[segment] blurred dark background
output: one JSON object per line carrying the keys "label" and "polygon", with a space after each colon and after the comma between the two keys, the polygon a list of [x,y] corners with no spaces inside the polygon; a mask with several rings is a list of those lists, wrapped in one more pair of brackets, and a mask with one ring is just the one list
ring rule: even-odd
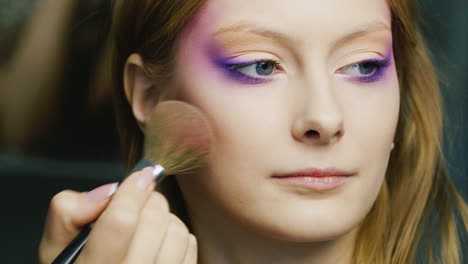
{"label": "blurred dark background", "polygon": [[[105,84],[101,78],[105,73],[100,70],[109,18],[109,0],[0,0],[0,108],[2,112],[0,118],[0,178],[3,186],[0,196],[5,208],[0,220],[4,230],[0,239],[1,263],[37,263],[37,250],[50,198],[56,193],[64,189],[86,191],[105,183],[120,180],[123,174],[116,131],[113,116],[111,92],[105,89]],[[427,1],[419,1],[423,12],[424,23],[423,28],[430,45],[435,63],[439,70],[446,106],[445,136],[444,140],[445,152],[453,181],[464,196],[468,197],[468,135],[468,11],[468,0]]]}

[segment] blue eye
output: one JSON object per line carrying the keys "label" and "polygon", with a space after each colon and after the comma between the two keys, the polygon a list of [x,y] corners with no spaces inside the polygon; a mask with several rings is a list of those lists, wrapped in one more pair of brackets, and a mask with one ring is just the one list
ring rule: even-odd
{"label": "blue eye", "polygon": [[269,76],[273,75],[278,68],[279,62],[272,60],[261,60],[257,61],[248,62],[240,63],[224,63],[223,67],[231,77],[242,82],[253,84],[257,84],[266,82],[270,80]]}
{"label": "blue eye", "polygon": [[347,67],[347,69],[348,69],[355,72],[357,76],[358,75],[362,75],[367,76],[372,74],[376,71],[378,67],[379,66],[374,63],[370,62],[363,62],[365,63],[355,64]]}
{"label": "blue eye", "polygon": [[251,76],[254,75],[267,76],[272,74],[275,69],[276,65],[273,61],[263,61],[248,65],[244,66],[240,65],[233,68],[237,70]]}
{"label": "blue eye", "polygon": [[357,63],[344,67],[341,71],[351,76],[351,79],[354,79],[360,82],[367,83],[373,82],[379,80],[382,76],[384,72],[384,69],[388,67],[390,63],[390,59],[378,60],[380,59],[372,59]]}

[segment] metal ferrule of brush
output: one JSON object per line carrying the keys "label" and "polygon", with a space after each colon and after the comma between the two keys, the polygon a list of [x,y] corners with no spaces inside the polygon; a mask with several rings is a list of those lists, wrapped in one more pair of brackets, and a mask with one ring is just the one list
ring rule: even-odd
{"label": "metal ferrule of brush", "polygon": [[166,175],[164,168],[161,165],[157,164],[155,164],[153,170],[153,174],[154,178],[157,183],[161,181]]}
{"label": "metal ferrule of brush", "polygon": [[141,159],[133,168],[131,171],[131,173],[133,173],[147,167],[153,167],[153,174],[155,182],[157,182],[157,183],[161,181],[167,176],[165,170],[162,166],[158,164],[154,164],[151,162],[145,159]]}

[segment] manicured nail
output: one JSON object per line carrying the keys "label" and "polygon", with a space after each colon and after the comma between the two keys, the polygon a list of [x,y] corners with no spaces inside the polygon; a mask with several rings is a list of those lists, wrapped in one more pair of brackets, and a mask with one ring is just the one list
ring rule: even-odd
{"label": "manicured nail", "polygon": [[153,169],[152,167],[149,167],[142,169],[138,176],[136,183],[138,187],[143,189],[145,190],[153,183],[154,179],[153,172],[152,173]]}
{"label": "manicured nail", "polygon": [[109,197],[114,194],[117,190],[118,184],[118,182],[114,182],[116,183],[111,183],[103,185],[92,190],[86,193],[86,198],[92,201],[100,201],[105,199]]}

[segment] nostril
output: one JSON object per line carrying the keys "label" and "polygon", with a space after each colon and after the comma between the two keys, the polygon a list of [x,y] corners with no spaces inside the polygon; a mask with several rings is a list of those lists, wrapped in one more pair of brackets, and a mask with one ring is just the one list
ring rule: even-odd
{"label": "nostril", "polygon": [[305,133],[305,137],[309,138],[313,138],[320,137],[319,131],[318,133],[316,130],[309,130]]}

